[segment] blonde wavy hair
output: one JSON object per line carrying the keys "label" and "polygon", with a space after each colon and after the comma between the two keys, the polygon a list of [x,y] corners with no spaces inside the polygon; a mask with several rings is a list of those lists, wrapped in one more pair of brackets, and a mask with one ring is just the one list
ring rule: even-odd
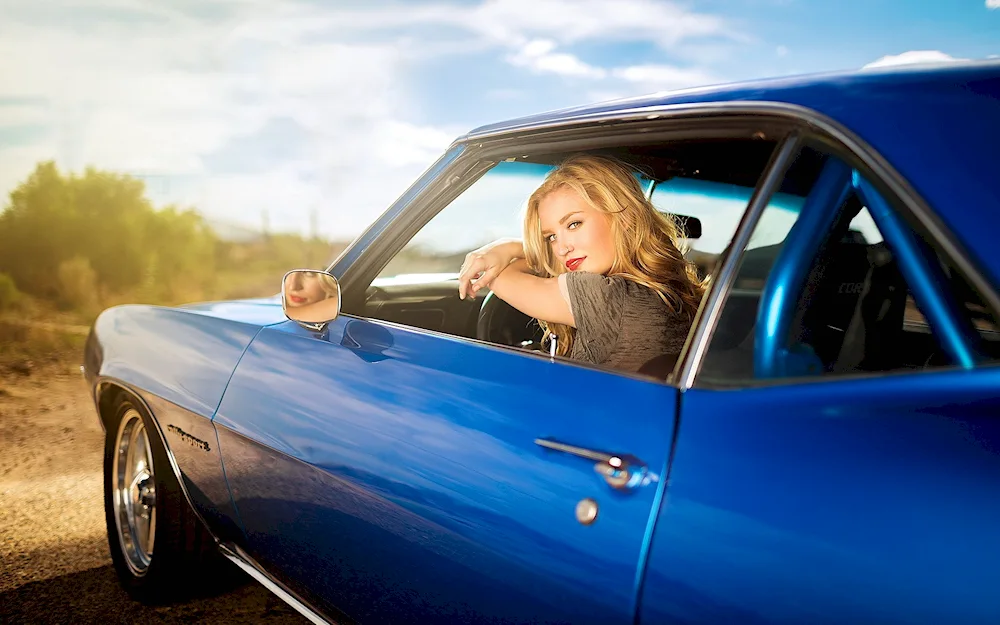
{"label": "blonde wavy hair", "polygon": [[334,278],[320,270],[306,270],[301,273],[317,278],[321,288],[327,297],[328,298],[339,296],[339,288],[338,284]]}
{"label": "blonde wavy hair", "polygon": [[[671,311],[693,320],[705,289],[705,283],[698,276],[695,266],[684,258],[678,246],[681,230],[672,219],[658,211],[646,197],[637,179],[628,166],[604,157],[581,155],[568,159],[550,173],[529,198],[524,221],[523,245],[527,262],[533,271],[544,277],[555,277],[567,271],[564,264],[555,260],[551,247],[542,235],[539,206],[546,196],[558,189],[567,187],[575,191],[593,208],[608,216],[615,248],[615,259],[607,275],[621,277],[654,290]],[[575,327],[538,320],[548,338],[553,333],[557,338],[557,354],[568,355],[575,337]]]}
{"label": "blonde wavy hair", "polygon": [[321,287],[326,294],[328,298],[336,297],[339,293],[339,286],[335,279],[324,273],[320,273],[319,276]]}

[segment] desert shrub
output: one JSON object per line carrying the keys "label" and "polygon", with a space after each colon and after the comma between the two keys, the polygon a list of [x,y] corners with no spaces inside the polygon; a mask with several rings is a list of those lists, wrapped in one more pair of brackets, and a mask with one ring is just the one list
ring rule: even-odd
{"label": "desert shrub", "polygon": [[97,304],[97,275],[86,258],[80,256],[61,262],[57,272],[59,288],[59,302],[66,307],[84,311],[94,308]]}
{"label": "desert shrub", "polygon": [[61,328],[57,325],[53,327],[37,327],[23,323],[0,320],[0,373],[13,372],[29,375],[33,368],[39,365],[55,362],[71,362],[78,366],[80,354],[86,340],[86,334],[73,327]]}
{"label": "desert shrub", "polygon": [[9,310],[16,307],[21,300],[22,296],[12,278],[5,273],[0,272],[0,311]]}

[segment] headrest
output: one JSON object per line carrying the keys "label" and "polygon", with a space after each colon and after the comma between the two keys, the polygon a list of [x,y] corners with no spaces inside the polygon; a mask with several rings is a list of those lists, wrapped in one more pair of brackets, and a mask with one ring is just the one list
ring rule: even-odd
{"label": "headrest", "polygon": [[693,217],[660,211],[662,214],[672,219],[677,225],[680,231],[680,237],[688,239],[699,239],[702,235],[702,225],[700,219]]}

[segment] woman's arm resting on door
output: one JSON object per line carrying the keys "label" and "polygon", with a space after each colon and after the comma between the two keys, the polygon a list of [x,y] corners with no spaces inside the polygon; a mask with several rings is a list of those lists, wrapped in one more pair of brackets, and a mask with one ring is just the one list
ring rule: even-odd
{"label": "woman's arm resting on door", "polygon": [[499,297],[518,310],[529,316],[546,321],[575,327],[575,322],[570,306],[561,293],[557,278],[543,278],[532,274],[525,260],[521,259],[511,263],[496,276],[490,285],[491,290]]}

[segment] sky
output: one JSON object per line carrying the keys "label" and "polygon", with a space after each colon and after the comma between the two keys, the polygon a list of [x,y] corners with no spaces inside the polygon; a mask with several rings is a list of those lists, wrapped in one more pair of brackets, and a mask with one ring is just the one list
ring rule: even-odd
{"label": "sky", "polygon": [[319,233],[336,238],[353,237],[383,212],[456,137],[480,125],[552,109],[667,90],[748,79],[859,68],[872,64],[988,58],[1000,55],[1000,0],[688,0],[448,0],[380,2],[369,0],[0,0],[0,192],[3,198],[43,160],[55,160],[63,171],[80,171],[88,165],[143,177],[153,203],[196,208],[214,223],[309,233],[314,212]]}

